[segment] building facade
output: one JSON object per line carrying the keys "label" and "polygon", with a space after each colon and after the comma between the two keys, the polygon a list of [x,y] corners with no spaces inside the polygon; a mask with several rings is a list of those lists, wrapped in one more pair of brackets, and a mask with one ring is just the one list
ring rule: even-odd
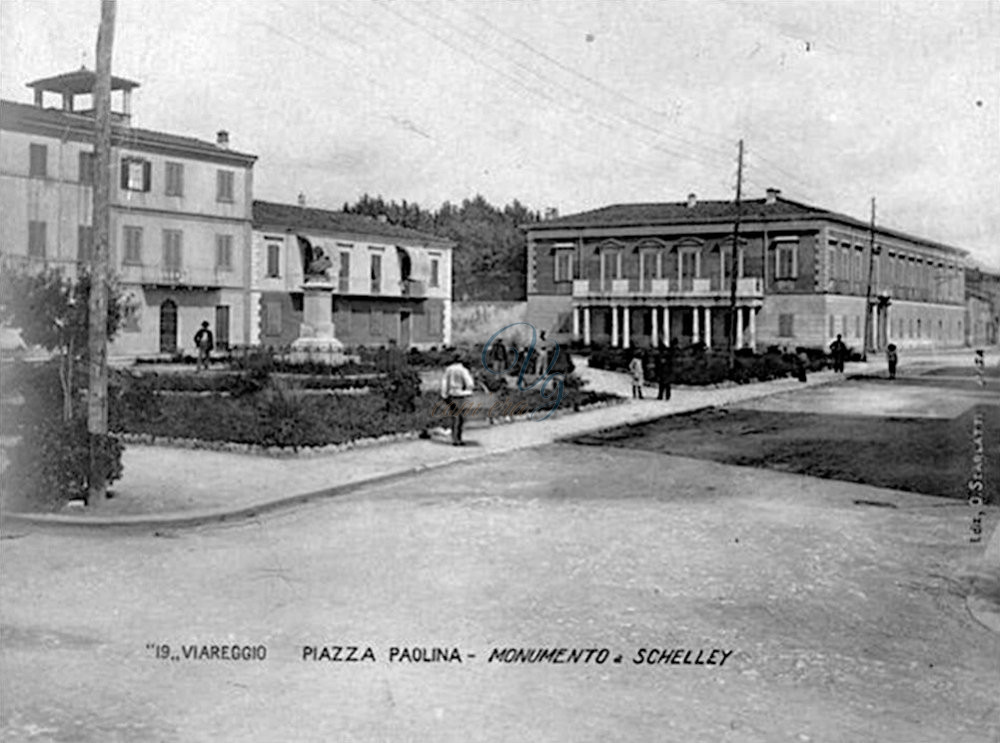
{"label": "building facade", "polygon": [[330,261],[326,274],[334,287],[330,310],[336,338],[346,345],[388,345],[391,340],[401,347],[427,347],[451,343],[452,242],[444,239],[363,216],[334,211],[257,200],[253,204],[253,244],[251,261],[252,293],[256,321],[250,342],[280,348],[299,338],[303,317],[303,286],[306,276],[306,250],[319,251]]}
{"label": "building facade", "polygon": [[[737,255],[735,334],[738,347],[791,346],[826,347],[838,333],[859,351],[867,337],[870,349],[883,349],[890,342],[904,348],[961,345],[965,342],[964,250],[879,227],[874,230],[858,219],[785,199],[773,188],[765,198],[742,202]],[[730,334],[733,238],[736,209],[734,202],[700,201],[692,194],[686,202],[616,205],[526,226],[528,242],[528,320],[561,338],[626,347],[676,343],[727,347]]]}
{"label": "building facade", "polygon": [[[113,112],[111,170],[110,265],[135,309],[108,351],[114,355],[140,355],[194,350],[193,336],[204,320],[210,322],[219,346],[249,342],[252,320],[249,287],[252,203],[252,175],[255,156],[230,150],[227,132],[219,132],[215,143],[131,126],[129,96],[138,83],[114,77],[111,90],[121,94],[122,107]],[[90,260],[92,237],[95,119],[93,110],[80,110],[77,102],[91,95],[95,73],[83,70],[29,83],[36,95],[33,105],[4,100],[0,104],[0,256],[5,262],[62,269],[69,277]],[[61,95],[62,108],[45,108],[45,93]]]}
{"label": "building facade", "polygon": [[1000,344],[1000,274],[977,266],[969,266],[966,270],[965,278],[966,292],[966,345],[979,347]]}

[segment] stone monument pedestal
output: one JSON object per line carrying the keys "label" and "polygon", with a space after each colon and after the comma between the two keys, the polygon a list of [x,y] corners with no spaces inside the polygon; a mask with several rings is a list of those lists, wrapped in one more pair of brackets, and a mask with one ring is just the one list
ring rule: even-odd
{"label": "stone monument pedestal", "polygon": [[335,365],[342,365],[350,359],[344,352],[344,344],[334,336],[334,325],[332,321],[332,304],[333,284],[325,281],[310,281],[303,284],[303,321],[300,326],[300,337],[291,344],[290,360],[294,362],[313,361]]}

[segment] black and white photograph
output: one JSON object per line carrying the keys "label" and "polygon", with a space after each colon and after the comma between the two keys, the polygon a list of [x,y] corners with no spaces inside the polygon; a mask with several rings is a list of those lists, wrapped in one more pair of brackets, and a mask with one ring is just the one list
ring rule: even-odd
{"label": "black and white photograph", "polygon": [[0,0],[0,741],[65,743],[366,742],[1000,743],[1000,0]]}

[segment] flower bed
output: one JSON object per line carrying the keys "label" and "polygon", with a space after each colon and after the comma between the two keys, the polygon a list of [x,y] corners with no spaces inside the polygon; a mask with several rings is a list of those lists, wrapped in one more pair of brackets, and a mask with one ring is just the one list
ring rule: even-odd
{"label": "flower bed", "polygon": [[[111,423],[116,432],[138,435],[149,439],[189,440],[232,443],[267,449],[335,446],[358,440],[422,431],[447,423],[447,418],[433,412],[440,399],[435,393],[419,393],[419,377],[409,370],[401,370],[378,380],[369,395],[317,395],[270,380],[261,389],[240,396],[219,391],[193,395],[171,395],[149,394],[159,380],[142,377],[123,378],[114,390]],[[496,386],[492,400],[503,403],[497,409],[516,410],[522,415],[545,403],[537,388],[526,390],[510,389],[506,379],[495,378],[505,386]],[[613,395],[583,390],[578,379],[571,377],[566,380],[560,410],[573,410],[612,399]]]}

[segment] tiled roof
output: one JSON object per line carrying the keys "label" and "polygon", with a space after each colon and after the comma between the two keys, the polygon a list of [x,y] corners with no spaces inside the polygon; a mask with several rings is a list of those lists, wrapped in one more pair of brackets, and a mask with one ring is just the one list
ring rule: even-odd
{"label": "tiled roof", "polygon": [[[0,100],[0,129],[4,129],[93,142],[95,123],[93,116],[51,108],[44,108],[7,100]],[[189,137],[112,123],[112,144],[119,147],[185,153],[190,156],[249,165],[256,161],[256,156],[221,147],[214,143]]]}
{"label": "tiled roof", "polygon": [[[623,225],[635,226],[644,225],[683,224],[733,220],[736,214],[735,202],[731,201],[696,201],[694,205],[689,207],[686,202],[618,204],[550,220],[531,225],[531,229]],[[778,198],[773,204],[767,204],[765,199],[742,201],[742,213],[744,218],[795,219],[829,216],[831,212],[784,199]]]}
{"label": "tiled roof", "polygon": [[381,221],[366,216],[302,206],[255,200],[253,204],[253,223],[255,228],[284,228],[298,230],[310,230],[387,238],[434,244],[443,247],[452,246],[453,242],[445,238]]}
{"label": "tiled roof", "polygon": [[[735,201],[697,201],[690,207],[684,202],[617,204],[526,225],[525,229],[531,232],[550,230],[579,229],[598,227],[631,227],[705,224],[732,222],[736,215]],[[766,199],[746,200],[742,201],[741,218],[747,221],[765,220],[770,223],[814,219],[831,221],[864,229],[869,229],[869,223],[840,213],[778,197],[770,205]],[[877,234],[895,237],[961,255],[967,252],[958,248],[884,227],[878,225]]]}

